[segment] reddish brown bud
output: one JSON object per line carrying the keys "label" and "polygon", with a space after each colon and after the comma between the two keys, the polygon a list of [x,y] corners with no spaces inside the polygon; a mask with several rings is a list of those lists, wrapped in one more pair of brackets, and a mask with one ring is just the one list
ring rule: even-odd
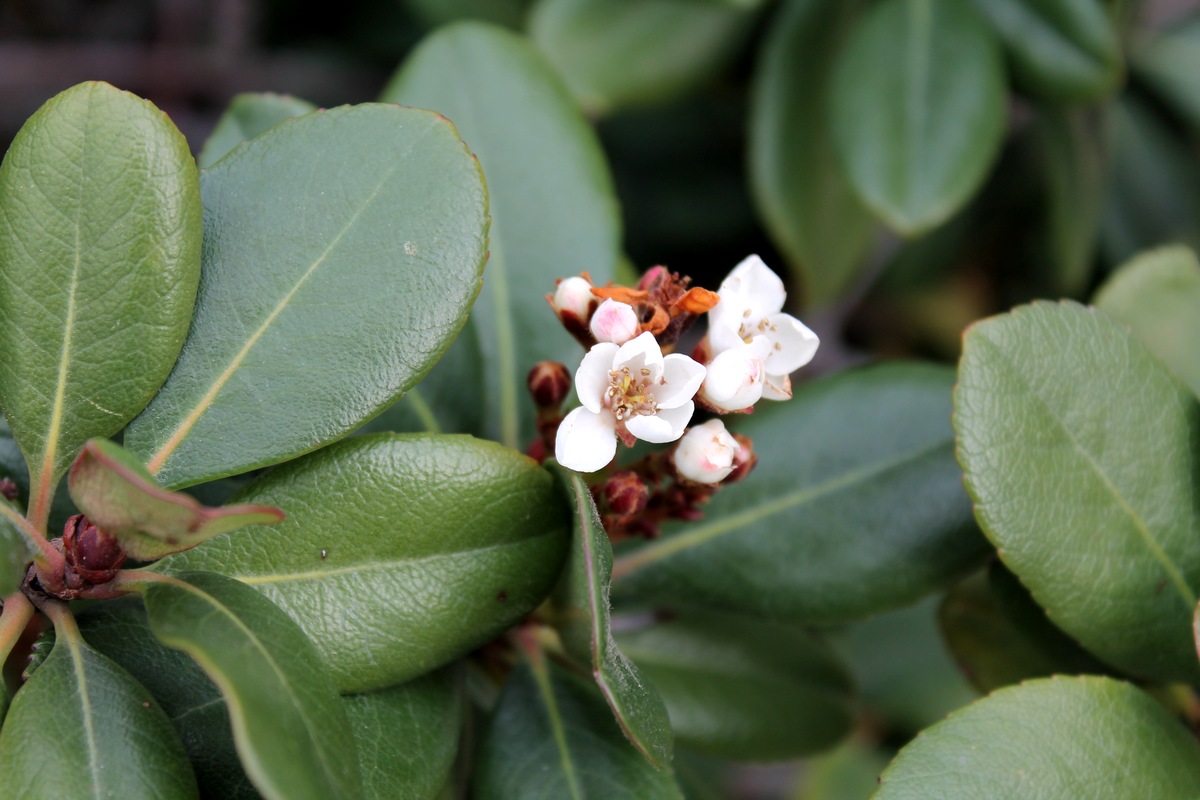
{"label": "reddish brown bud", "polygon": [[125,560],[126,555],[115,538],[97,528],[85,515],[78,514],[68,519],[63,532],[63,551],[68,569],[86,582],[94,585],[106,583],[114,578]]}
{"label": "reddish brown bud", "polygon": [[11,502],[17,500],[19,496],[19,488],[15,482],[9,477],[0,478],[0,495],[6,500]]}
{"label": "reddish brown bud", "polygon": [[645,509],[650,493],[649,488],[637,474],[631,471],[622,471],[612,475],[603,486],[603,498],[610,512],[620,517],[629,517],[637,514]]}
{"label": "reddish brown bud", "polygon": [[740,446],[734,458],[734,467],[730,474],[723,480],[721,484],[731,484],[744,479],[757,464],[757,456],[753,450],[753,442],[749,437],[739,434],[734,434],[734,438]]}
{"label": "reddish brown bud", "polygon": [[563,364],[553,361],[543,361],[537,363],[529,372],[527,378],[527,386],[538,408],[544,410],[554,410],[559,408],[569,393],[572,381],[570,373]]}

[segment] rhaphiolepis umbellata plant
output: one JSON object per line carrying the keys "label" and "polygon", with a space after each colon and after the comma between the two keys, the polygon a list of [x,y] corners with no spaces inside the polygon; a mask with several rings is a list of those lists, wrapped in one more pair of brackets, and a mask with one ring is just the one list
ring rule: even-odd
{"label": "rhaphiolepis umbellata plant", "polygon": [[458,25],[433,36],[415,52],[375,104],[319,110],[291,97],[239,97],[194,162],[181,135],[153,105],[104,84],[81,84],[48,101],[25,125],[0,166],[0,401],[10,432],[1,444],[0,651],[9,666],[0,693],[0,798],[119,797],[421,798],[704,798],[710,760],[780,761],[833,748],[855,729],[856,703],[846,656],[879,646],[889,631],[841,626],[956,584],[940,610],[944,632],[983,698],[909,742],[879,780],[878,798],[1182,798],[1200,795],[1200,747],[1180,719],[1194,724],[1199,670],[1191,622],[1200,583],[1200,523],[1195,499],[1200,417],[1195,349],[1200,267],[1186,248],[1162,249],[1128,264],[1088,306],[1037,302],[970,327],[958,372],[921,362],[870,366],[801,385],[788,377],[814,356],[817,337],[785,309],[785,282],[753,255],[710,288],[662,266],[635,275],[622,260],[611,187],[593,134],[559,79],[520,37],[484,25]]}

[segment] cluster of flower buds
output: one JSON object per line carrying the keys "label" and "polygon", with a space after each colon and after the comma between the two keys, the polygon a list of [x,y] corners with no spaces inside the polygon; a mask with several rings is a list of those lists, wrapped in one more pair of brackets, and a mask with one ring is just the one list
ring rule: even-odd
{"label": "cluster of flower buds", "polygon": [[[565,367],[552,361],[536,365],[529,375],[529,388],[537,404],[540,439],[530,451],[540,459],[551,451],[562,465],[587,474],[601,471],[615,461],[618,440],[631,447],[639,440],[657,444],[677,443],[667,451],[651,454],[593,488],[608,530],[653,535],[662,519],[693,519],[718,486],[742,479],[756,462],[750,440],[730,434],[719,418],[688,428],[697,407],[712,414],[748,413],[760,399],[783,400],[791,397],[790,373],[812,360],[819,343],[816,334],[782,309],[787,295],[782,280],[755,255],[739,263],[716,292],[690,285],[690,279],[655,266],[633,287],[595,285],[588,274],[562,279],[547,299],[564,326],[587,350],[572,380]],[[689,356],[672,352],[679,339],[700,316],[707,314],[709,331]],[[563,416],[560,409],[572,383],[580,405]]]}

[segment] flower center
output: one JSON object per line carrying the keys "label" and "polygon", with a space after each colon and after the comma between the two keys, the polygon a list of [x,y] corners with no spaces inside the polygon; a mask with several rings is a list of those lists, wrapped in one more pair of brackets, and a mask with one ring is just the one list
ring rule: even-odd
{"label": "flower center", "polygon": [[774,351],[782,351],[782,346],[773,334],[778,331],[778,326],[770,323],[766,317],[762,318],[755,324],[749,320],[751,313],[750,309],[746,309],[743,313],[744,320],[739,327],[739,335],[746,344],[750,344],[756,335],[765,335],[772,340]]}
{"label": "flower center", "polygon": [[609,372],[610,382],[604,396],[604,405],[611,409],[617,420],[621,421],[636,415],[653,415],[657,413],[658,407],[650,390],[652,371],[648,368],[643,367],[635,374],[628,366]]}

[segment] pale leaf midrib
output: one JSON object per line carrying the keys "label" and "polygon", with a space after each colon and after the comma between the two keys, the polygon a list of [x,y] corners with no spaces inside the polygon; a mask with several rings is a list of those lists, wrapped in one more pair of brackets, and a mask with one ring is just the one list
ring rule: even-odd
{"label": "pale leaf midrib", "polygon": [[93,721],[93,714],[89,694],[89,685],[77,630],[73,634],[67,631],[64,638],[67,644],[76,678],[85,736],[87,741],[88,765],[92,780],[93,797],[101,797],[101,785],[100,768],[96,760],[98,746]]}
{"label": "pale leaf midrib", "polygon": [[1122,512],[1126,514],[1146,548],[1167,574],[1174,588],[1190,609],[1197,605],[1197,599],[1181,573],[1159,544],[1143,519],[1129,503],[1119,489],[1059,416],[1055,414],[1049,402],[1038,393],[1001,346],[980,334],[977,339],[988,346],[1009,369],[1010,374],[1016,377],[1044,410],[1046,416],[1060,429],[1067,440],[1100,480]]}
{"label": "pale leaf midrib", "polygon": [[539,663],[530,662],[531,672],[545,707],[547,718],[551,726],[561,766],[569,787],[573,800],[584,800],[584,795],[579,784],[579,779],[576,774],[560,711],[555,698],[546,665],[539,654]]}

